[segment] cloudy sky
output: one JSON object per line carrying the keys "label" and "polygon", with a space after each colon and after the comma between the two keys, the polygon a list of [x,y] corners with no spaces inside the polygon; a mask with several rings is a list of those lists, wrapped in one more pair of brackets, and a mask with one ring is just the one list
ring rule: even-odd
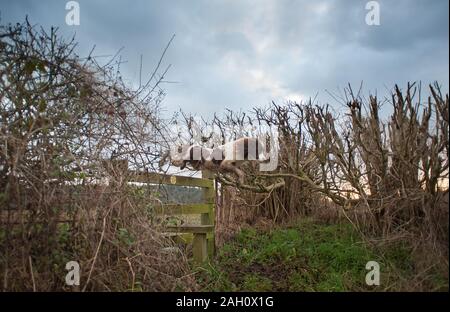
{"label": "cloudy sky", "polygon": [[197,114],[210,115],[215,112],[222,112],[225,108],[247,110],[254,106],[265,106],[271,101],[301,100],[317,96],[321,103],[334,101],[327,91],[334,92],[350,83],[357,88],[363,80],[364,90],[384,95],[395,82],[403,86],[409,81],[422,81],[423,85],[437,80],[447,92],[449,80],[449,0],[380,0],[380,26],[366,25],[366,0],[326,0],[322,1],[290,0],[262,0],[216,1],[212,0],[170,1],[80,0],[80,26],[68,26],[65,22],[65,0],[17,1],[0,0],[1,23],[22,21],[27,14],[32,22],[48,27],[52,25],[59,26],[61,33],[67,35],[75,33],[80,45],[79,53],[84,56],[96,44],[95,55],[112,55],[124,46],[122,54],[127,63],[123,64],[124,77],[135,86],[139,80],[139,59],[143,56],[143,79],[151,73],[168,41],[175,34],[175,38],[164,59],[164,65],[172,65],[166,80],[178,82],[165,85],[167,96],[164,103],[168,113],[181,109]]}

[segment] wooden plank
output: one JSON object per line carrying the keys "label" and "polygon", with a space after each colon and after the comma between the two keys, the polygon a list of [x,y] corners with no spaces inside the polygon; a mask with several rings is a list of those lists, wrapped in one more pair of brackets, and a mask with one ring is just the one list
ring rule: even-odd
{"label": "wooden plank", "polygon": [[133,171],[129,170],[128,173],[128,181],[131,182],[152,183],[159,184],[175,185],[182,186],[187,186],[207,188],[213,188],[214,186],[213,180],[183,176],[177,176],[161,174],[150,172],[145,172]]}
{"label": "wooden plank", "polygon": [[190,233],[205,233],[212,232],[214,229],[214,225],[182,225],[178,226],[169,226],[165,229],[169,232]]}
{"label": "wooden plank", "polygon": [[[177,243],[188,244],[192,243],[193,241],[193,233],[179,233],[169,232],[171,233],[166,233],[162,234],[166,237],[169,237]],[[214,236],[212,232],[208,232],[210,233],[207,233],[207,241],[209,242],[213,237]],[[208,245],[208,254],[209,252],[209,243]]]}
{"label": "wooden plank", "polygon": [[212,237],[207,237],[207,248],[208,256],[211,258],[213,258],[215,254],[215,238],[213,234]]}
{"label": "wooden plank", "polygon": [[207,249],[207,244],[206,233],[196,233],[194,234],[193,247],[193,253],[194,261],[197,263],[201,263],[207,260],[208,256]]}
{"label": "wooden plank", "polygon": [[176,233],[170,232],[168,233],[164,233],[162,234],[163,236],[171,239],[174,243],[179,244],[187,244],[192,243],[193,239],[193,234],[191,233]]}
{"label": "wooden plank", "polygon": [[169,205],[158,206],[160,207],[155,207],[155,212],[158,214],[174,214],[178,215],[187,214],[185,215],[192,214],[199,214],[208,213],[211,211],[212,207],[213,204],[167,204]]}
{"label": "wooden plank", "polygon": [[212,189],[204,189],[204,196],[205,202],[210,203],[212,203],[209,210],[201,214],[201,224],[207,225],[208,224],[214,224],[214,213],[215,191],[212,187]]}
{"label": "wooden plank", "polygon": [[[212,202],[211,209],[206,213],[201,213],[201,225],[215,225],[215,207],[216,191],[214,187],[212,188],[207,188],[203,189],[203,194],[205,202]],[[207,238],[207,246],[208,256],[211,258],[215,255],[215,244],[214,229],[212,235]],[[206,170],[202,172],[202,177],[207,178],[214,179],[214,174],[211,172]],[[213,181],[214,184],[214,180]]]}

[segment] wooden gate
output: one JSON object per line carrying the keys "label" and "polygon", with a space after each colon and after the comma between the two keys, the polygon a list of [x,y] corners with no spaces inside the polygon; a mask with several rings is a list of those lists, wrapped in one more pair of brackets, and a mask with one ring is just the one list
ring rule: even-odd
{"label": "wooden gate", "polygon": [[[193,253],[194,261],[198,263],[203,262],[214,255],[215,249],[214,228],[215,224],[215,199],[214,180],[206,178],[197,178],[182,176],[177,176],[152,173],[132,172],[128,171],[128,182],[136,182],[160,184],[183,186],[196,187],[202,188],[203,192],[203,203],[193,204],[165,204],[157,208],[157,213],[167,215],[200,215],[200,224],[183,224],[179,226],[168,226],[166,229],[180,240],[184,242],[193,244]],[[209,176],[206,172],[203,176]]]}

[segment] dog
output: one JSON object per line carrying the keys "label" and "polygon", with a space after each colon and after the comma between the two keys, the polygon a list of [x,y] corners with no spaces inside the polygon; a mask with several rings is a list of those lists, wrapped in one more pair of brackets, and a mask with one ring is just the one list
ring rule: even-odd
{"label": "dog", "polygon": [[[172,148],[169,154],[170,164],[181,169],[185,169],[188,164],[190,164],[194,170],[199,170],[201,166],[205,159],[206,158],[202,155],[204,148],[198,145],[182,145],[175,149]],[[166,155],[163,156],[166,158]]]}
{"label": "dog", "polygon": [[235,173],[238,177],[239,182],[242,184],[244,181],[245,173],[239,168],[245,163],[254,161],[259,162],[266,162],[270,160],[266,152],[264,144],[257,138],[248,137],[244,137],[213,148],[208,148],[197,145],[186,145],[178,147],[177,153],[172,153],[171,164],[184,169],[189,165],[195,170],[201,170],[205,169],[213,171],[226,171]]}

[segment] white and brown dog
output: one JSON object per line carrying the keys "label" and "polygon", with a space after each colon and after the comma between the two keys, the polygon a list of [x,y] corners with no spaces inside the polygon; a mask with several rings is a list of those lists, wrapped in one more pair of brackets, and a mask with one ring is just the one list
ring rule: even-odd
{"label": "white and brown dog", "polygon": [[245,174],[240,168],[244,163],[255,161],[256,162],[265,162],[270,161],[264,145],[258,138],[244,137],[239,139],[214,148],[207,148],[197,145],[185,145],[177,148],[176,152],[171,151],[170,157],[172,165],[179,167],[183,169],[190,165],[195,170],[207,169],[213,171],[227,171],[235,173],[238,177],[240,183],[243,183]]}

